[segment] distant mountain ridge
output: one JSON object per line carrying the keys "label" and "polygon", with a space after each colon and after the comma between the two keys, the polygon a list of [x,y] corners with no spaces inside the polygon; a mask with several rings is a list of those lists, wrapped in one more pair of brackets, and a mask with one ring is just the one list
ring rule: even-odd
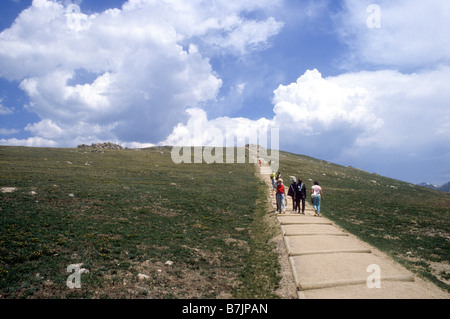
{"label": "distant mountain ridge", "polygon": [[433,185],[435,184],[427,183],[424,182],[417,185],[422,186],[432,189],[444,192],[450,192],[450,182],[447,183],[441,186]]}

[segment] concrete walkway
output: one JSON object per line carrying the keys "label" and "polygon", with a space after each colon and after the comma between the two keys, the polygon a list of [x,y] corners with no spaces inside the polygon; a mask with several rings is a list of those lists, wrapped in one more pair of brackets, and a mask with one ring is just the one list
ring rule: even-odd
{"label": "concrete walkway", "polygon": [[[289,196],[285,214],[276,214],[283,236],[295,282],[298,298],[303,299],[440,299],[449,299],[449,294],[431,283],[415,277],[412,273],[376,249],[334,224],[326,218],[314,216],[314,211],[307,195],[305,215],[292,212],[292,200]],[[260,177],[267,183],[270,190],[270,167],[263,164],[260,168]],[[290,178],[283,178],[286,191],[291,182]],[[271,196],[274,212],[276,208],[275,198]]]}

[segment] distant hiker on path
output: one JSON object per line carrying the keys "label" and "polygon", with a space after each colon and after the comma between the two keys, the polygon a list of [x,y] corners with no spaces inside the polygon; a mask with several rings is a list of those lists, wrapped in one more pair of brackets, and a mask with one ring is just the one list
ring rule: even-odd
{"label": "distant hiker on path", "polygon": [[276,188],[277,184],[277,182],[275,178],[275,173],[274,173],[270,175],[270,177],[272,185],[272,197],[274,194],[274,192]]}
{"label": "distant hiker on path", "polygon": [[286,205],[287,201],[286,197],[285,188],[283,184],[283,181],[280,177],[277,181],[276,193],[277,207],[277,212],[280,211],[280,213],[285,213],[286,209]]}
{"label": "distant hiker on path", "polygon": [[296,178],[293,178],[292,184],[290,186],[288,192],[288,196],[290,196],[292,197],[293,209],[294,213],[296,210],[296,187],[297,183]]}
{"label": "distant hiker on path", "polygon": [[[295,184],[296,196],[295,198],[296,202],[296,209],[297,207],[299,213],[304,214],[305,214],[305,207],[306,191],[306,187],[304,183],[303,184],[302,179],[300,176],[296,185]],[[301,205],[300,207],[300,203],[301,201]],[[296,211],[295,209],[294,212]]]}
{"label": "distant hiker on path", "polygon": [[276,180],[281,179],[281,172],[278,171],[276,174]]}
{"label": "distant hiker on path", "polygon": [[311,188],[311,197],[314,208],[315,213],[314,216],[320,216],[320,208],[321,200],[323,200],[323,193],[322,189],[319,185],[318,181],[314,181],[314,185]]}

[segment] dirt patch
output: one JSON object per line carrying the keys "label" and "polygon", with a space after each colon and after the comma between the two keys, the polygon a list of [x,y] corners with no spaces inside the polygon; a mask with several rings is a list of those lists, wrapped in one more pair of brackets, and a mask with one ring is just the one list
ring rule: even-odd
{"label": "dirt patch", "polygon": [[133,210],[138,211],[147,211],[152,214],[165,217],[175,217],[179,215],[179,213],[175,210],[166,208],[161,205],[156,204],[152,206],[148,206],[136,207],[138,206],[133,207]]}
{"label": "dirt patch", "polygon": [[448,285],[450,284],[450,264],[447,262],[431,262],[430,265],[432,272],[438,279],[442,281]]}
{"label": "dirt patch", "polygon": [[250,248],[248,246],[248,242],[246,241],[233,238],[226,238],[225,241],[226,244],[233,247],[234,246],[238,247],[242,247],[247,250],[248,253],[250,250]]}

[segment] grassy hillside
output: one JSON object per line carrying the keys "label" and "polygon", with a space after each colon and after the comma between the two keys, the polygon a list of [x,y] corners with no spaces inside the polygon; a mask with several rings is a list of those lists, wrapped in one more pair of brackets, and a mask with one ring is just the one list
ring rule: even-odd
{"label": "grassy hillside", "polygon": [[[276,230],[262,221],[267,214],[264,185],[255,178],[255,166],[249,164],[229,165],[183,164],[175,165],[171,160],[169,148],[158,149],[96,152],[91,150],[0,147],[0,187],[15,187],[16,191],[0,193],[0,298],[260,298],[275,298],[274,292],[278,284],[278,257],[270,243]],[[90,271],[81,274],[81,289],[69,289],[66,284],[69,275],[67,266],[82,263],[80,267]]]}
{"label": "grassy hillside", "polygon": [[[0,187],[15,187],[15,192],[0,192],[0,298],[276,298],[280,268],[272,239],[280,230],[268,217],[266,186],[255,178],[255,166],[250,164],[173,164],[169,148],[151,149],[138,151],[122,150],[99,152],[89,150],[0,147]],[[280,151],[280,169],[287,185],[290,175],[302,177],[309,187],[316,178],[324,189],[323,214],[344,228],[387,253],[418,274],[430,279],[445,289],[449,290],[450,240],[450,195],[355,169]],[[82,289],[70,289],[66,286],[68,265],[80,264],[90,272],[81,274]]]}
{"label": "grassy hillside", "polygon": [[289,183],[289,176],[301,177],[310,187],[315,179],[323,187],[325,200],[322,204],[322,214],[350,232],[383,251],[419,275],[429,279],[448,291],[450,286],[450,194],[432,190],[419,186],[384,177],[349,167],[345,167],[307,157],[281,152],[280,164],[280,170],[285,178],[285,184]]}

